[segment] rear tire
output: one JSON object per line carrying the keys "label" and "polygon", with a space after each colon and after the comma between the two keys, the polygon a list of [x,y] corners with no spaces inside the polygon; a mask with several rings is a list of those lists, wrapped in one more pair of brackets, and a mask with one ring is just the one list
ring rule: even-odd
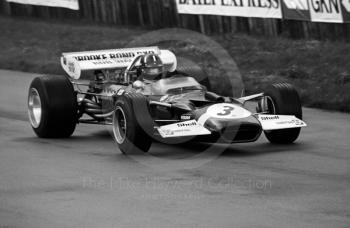
{"label": "rear tire", "polygon": [[136,113],[134,107],[136,107],[141,103],[147,102],[146,98],[141,94],[126,94],[118,98],[115,105],[115,111],[113,115],[113,134],[114,138],[118,145],[122,153],[127,154],[140,154],[148,152],[151,146],[152,142],[151,138],[140,125],[138,120],[135,114],[144,115],[148,115],[145,113]]}
{"label": "rear tire", "polygon": [[28,113],[30,122],[34,131],[39,138],[66,138],[71,136],[75,129],[77,121],[77,97],[72,84],[69,79],[64,76],[45,76],[41,77],[38,77],[33,80],[30,86],[28,98]]}
{"label": "rear tire", "polygon": [[[268,87],[265,93],[267,103],[270,114],[283,115],[293,115],[302,120],[302,108],[300,99],[299,95],[296,90],[293,86],[287,83],[281,83],[279,84],[275,84]],[[266,137],[271,143],[282,144],[290,144],[294,142],[299,136],[302,128],[294,128],[292,129],[288,129],[268,131],[264,132]]]}

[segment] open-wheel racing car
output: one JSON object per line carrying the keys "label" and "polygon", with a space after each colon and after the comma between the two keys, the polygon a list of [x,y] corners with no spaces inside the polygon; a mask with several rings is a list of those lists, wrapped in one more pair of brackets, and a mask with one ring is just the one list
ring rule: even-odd
{"label": "open-wheel racing car", "polygon": [[[34,131],[38,137],[47,138],[58,138],[71,137],[78,123],[112,125],[114,138],[123,153],[147,152],[154,140],[166,143],[182,143],[190,140],[207,142],[234,143],[255,142],[263,132],[271,143],[285,144],[293,143],[299,136],[302,127],[307,126],[302,119],[302,110],[299,96],[295,89],[289,84],[284,83],[271,85],[263,93],[237,98],[221,96],[213,92],[207,90],[208,85],[204,86],[193,77],[195,72],[183,72],[178,69],[176,56],[170,50],[161,50],[157,47],[146,47],[142,48],[121,49],[73,53],[63,53],[61,59],[62,66],[68,76],[44,76],[35,78],[29,87],[28,106],[29,120]],[[245,108],[246,102],[257,100],[256,111],[252,112]],[[81,80],[82,75],[91,73],[93,80]]]}

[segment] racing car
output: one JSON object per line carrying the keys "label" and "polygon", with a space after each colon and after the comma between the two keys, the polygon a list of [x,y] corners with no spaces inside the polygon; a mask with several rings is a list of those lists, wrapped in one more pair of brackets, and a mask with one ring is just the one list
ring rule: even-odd
{"label": "racing car", "polygon": [[[189,141],[216,142],[229,144],[254,142],[264,133],[266,137],[271,143],[284,144],[290,144],[297,140],[303,127],[308,126],[302,119],[302,109],[299,95],[292,85],[286,83],[272,84],[262,93],[236,98],[223,96],[208,90],[208,86],[204,85],[194,77],[195,72],[186,72],[179,70],[177,58],[174,53],[168,50],[162,50],[157,47],[141,47],[98,51],[63,53],[61,59],[62,68],[66,72],[66,76],[43,76],[35,78],[30,85],[28,99],[28,113],[31,126],[38,137],[45,138],[61,138],[70,137],[75,130],[77,124],[88,124],[111,125],[113,130],[113,136],[122,153],[144,153],[150,150],[152,142],[157,141],[165,143],[181,143]],[[254,100],[256,104],[256,110],[250,111],[245,107],[246,103]]]}

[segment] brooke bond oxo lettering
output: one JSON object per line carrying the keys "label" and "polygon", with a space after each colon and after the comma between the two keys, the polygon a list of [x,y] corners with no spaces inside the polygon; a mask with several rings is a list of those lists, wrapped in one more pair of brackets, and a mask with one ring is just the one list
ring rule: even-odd
{"label": "brooke bond oxo lettering", "polygon": [[145,54],[154,53],[154,51],[141,51],[137,52],[130,52],[118,53],[100,54],[95,54],[79,56],[76,56],[75,59],[79,61],[95,61],[111,59],[132,59],[136,57],[137,55],[141,55]]}

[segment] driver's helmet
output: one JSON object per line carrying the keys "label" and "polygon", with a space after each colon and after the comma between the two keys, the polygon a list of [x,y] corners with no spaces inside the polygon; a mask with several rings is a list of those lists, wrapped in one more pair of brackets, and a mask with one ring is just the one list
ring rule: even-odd
{"label": "driver's helmet", "polygon": [[164,71],[164,67],[163,63],[158,55],[154,54],[147,54],[143,56],[142,56],[140,61],[141,65],[141,71],[143,79],[150,80],[155,80],[160,77],[162,77],[163,71]]}

